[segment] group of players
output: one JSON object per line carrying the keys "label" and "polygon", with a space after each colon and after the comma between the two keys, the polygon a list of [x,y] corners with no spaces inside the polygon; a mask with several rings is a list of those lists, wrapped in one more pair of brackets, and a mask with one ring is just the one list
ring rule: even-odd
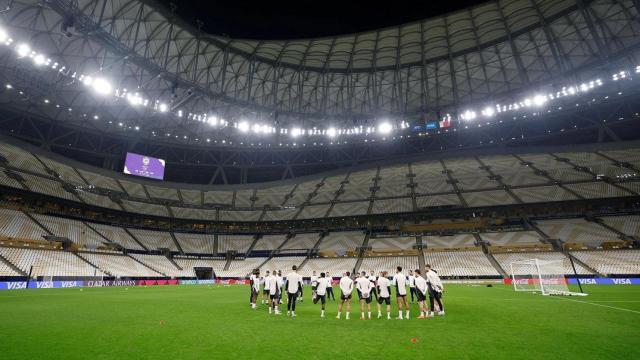
{"label": "group of players", "polygon": [[[338,312],[336,318],[340,320],[344,309],[346,319],[350,319],[352,293],[355,287],[357,291],[361,314],[360,319],[372,319],[371,304],[374,298],[377,303],[378,318],[382,318],[382,304],[386,305],[386,318],[391,320],[391,286],[395,287],[395,296],[398,309],[398,319],[410,319],[410,305],[407,295],[411,296],[411,302],[417,301],[420,311],[419,319],[433,317],[435,314],[445,316],[442,300],[444,289],[437,272],[432,269],[430,265],[426,265],[424,277],[419,269],[409,271],[408,275],[404,273],[402,267],[398,266],[395,273],[391,278],[386,271],[381,271],[377,277],[372,270],[368,276],[363,270],[354,280],[349,272],[345,272],[338,283],[341,293],[338,305]],[[280,306],[283,302],[282,294],[286,294],[287,316],[295,317],[296,303],[303,300],[303,278],[297,271],[297,267],[293,266],[291,272],[283,278],[282,271],[266,272],[265,276],[260,276],[260,271],[256,268],[250,277],[251,293],[251,308],[256,309],[259,295],[262,287],[262,303],[268,305],[269,313],[280,314]],[[333,280],[329,273],[322,272],[318,277],[314,271],[310,279],[310,283],[312,290],[312,300],[314,304],[321,303],[321,317],[325,317],[325,308],[327,300],[336,299],[333,290]]]}

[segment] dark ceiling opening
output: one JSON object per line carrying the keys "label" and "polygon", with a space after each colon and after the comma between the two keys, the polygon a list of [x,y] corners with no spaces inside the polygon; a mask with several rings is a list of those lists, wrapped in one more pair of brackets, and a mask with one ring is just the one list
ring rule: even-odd
{"label": "dark ceiling opening", "polygon": [[371,1],[298,1],[294,2],[278,1],[235,1],[213,0],[202,1],[194,0],[156,0],[168,9],[175,9],[175,13],[183,20],[194,25],[201,21],[203,31],[213,34],[224,35],[234,38],[261,39],[295,39],[331,36],[372,30],[424,19],[463,9],[485,1],[460,0],[438,1],[397,1],[390,3]]}

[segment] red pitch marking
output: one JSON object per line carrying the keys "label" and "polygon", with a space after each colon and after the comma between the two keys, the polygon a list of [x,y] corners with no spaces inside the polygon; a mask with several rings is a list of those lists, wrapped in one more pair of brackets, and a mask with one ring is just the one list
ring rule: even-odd
{"label": "red pitch marking", "polygon": [[418,342],[418,339],[416,338],[412,338],[410,341],[415,344],[416,343]]}

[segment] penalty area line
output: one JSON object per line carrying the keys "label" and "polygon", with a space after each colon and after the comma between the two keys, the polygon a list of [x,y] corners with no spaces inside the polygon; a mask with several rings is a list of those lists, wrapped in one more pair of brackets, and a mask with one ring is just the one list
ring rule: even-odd
{"label": "penalty area line", "polygon": [[616,307],[613,306],[596,303],[584,301],[573,299],[562,297],[558,299],[560,299],[581,303],[608,308],[623,311],[629,312],[637,314],[640,314],[640,311],[633,310],[624,308]]}

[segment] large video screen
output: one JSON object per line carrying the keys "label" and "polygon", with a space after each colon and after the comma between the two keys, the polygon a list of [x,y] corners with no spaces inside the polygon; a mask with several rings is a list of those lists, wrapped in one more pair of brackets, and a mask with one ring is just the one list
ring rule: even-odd
{"label": "large video screen", "polygon": [[126,174],[161,180],[164,178],[165,164],[165,160],[143,155],[132,153],[127,153],[125,161],[124,172]]}

